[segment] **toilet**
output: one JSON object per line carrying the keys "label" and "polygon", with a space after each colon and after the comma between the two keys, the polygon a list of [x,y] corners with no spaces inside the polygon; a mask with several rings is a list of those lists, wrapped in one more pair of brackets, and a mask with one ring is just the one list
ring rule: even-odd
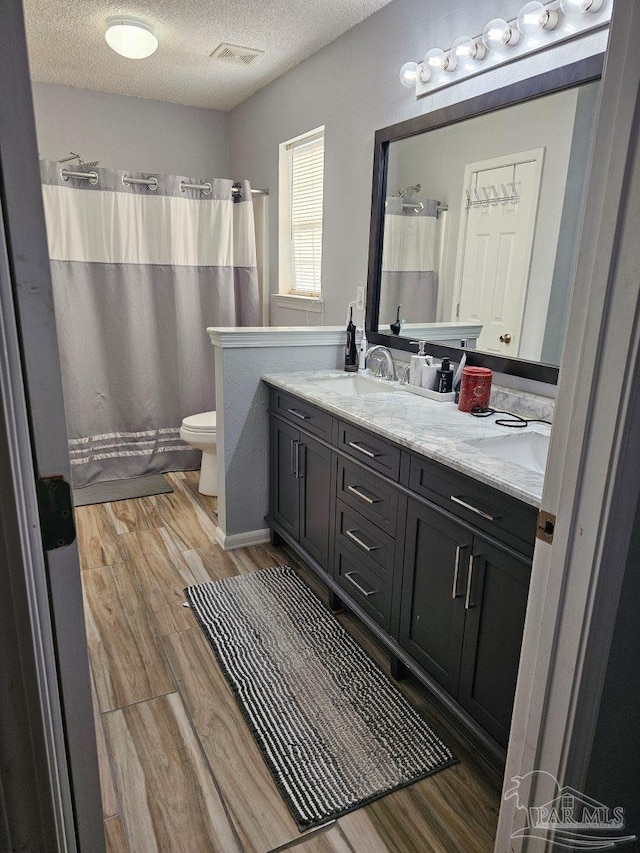
{"label": "toilet", "polygon": [[198,488],[201,494],[217,496],[217,424],[215,411],[210,411],[189,416],[183,419],[180,431],[180,438],[185,442],[193,447],[202,451],[202,459],[199,484]]}

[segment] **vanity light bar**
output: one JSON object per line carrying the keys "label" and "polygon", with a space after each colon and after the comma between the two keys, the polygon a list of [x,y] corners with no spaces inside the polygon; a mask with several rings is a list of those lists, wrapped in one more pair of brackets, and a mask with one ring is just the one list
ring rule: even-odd
{"label": "vanity light bar", "polygon": [[[448,50],[433,48],[427,51],[422,62],[406,62],[400,72],[400,82],[406,87],[414,90],[418,97],[513,61],[555,44],[579,37],[588,32],[608,29],[614,0],[554,0],[548,4],[534,0],[524,5],[515,20],[492,19],[485,27],[482,34],[476,37],[462,36],[455,40]],[[603,40],[603,51],[607,43]]]}

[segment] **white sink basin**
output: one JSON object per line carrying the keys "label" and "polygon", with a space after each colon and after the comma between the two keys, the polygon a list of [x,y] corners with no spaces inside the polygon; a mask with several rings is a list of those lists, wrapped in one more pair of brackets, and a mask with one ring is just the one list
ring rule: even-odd
{"label": "white sink basin", "polygon": [[354,397],[365,396],[373,394],[393,393],[399,390],[398,386],[386,380],[380,380],[373,378],[357,375],[351,375],[347,374],[343,377],[337,377],[313,380],[309,382],[309,387],[333,391],[346,396]]}
{"label": "white sink basin", "polygon": [[502,435],[493,437],[471,440],[464,442],[477,448],[481,452],[503,461],[514,463],[535,472],[542,474],[545,472],[549,443],[549,436],[536,432],[529,432],[525,430],[511,435]]}

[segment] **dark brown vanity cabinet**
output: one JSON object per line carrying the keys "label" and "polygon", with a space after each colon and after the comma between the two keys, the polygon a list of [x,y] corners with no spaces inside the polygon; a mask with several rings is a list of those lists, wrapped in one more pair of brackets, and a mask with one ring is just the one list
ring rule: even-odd
{"label": "dark brown vanity cabinet", "polygon": [[465,525],[447,516],[440,510],[409,498],[400,613],[400,645],[503,747],[507,743],[516,682],[530,577],[530,561],[512,550],[498,546]]}
{"label": "dark brown vanity cabinet", "polygon": [[317,571],[321,571],[333,601],[353,610],[388,644],[394,662],[410,667],[438,692],[466,725],[482,732],[495,756],[507,745],[527,601],[537,510],[450,468],[413,453],[361,427],[349,424],[290,394],[271,389],[271,507],[268,521],[274,533],[287,541]]}
{"label": "dark brown vanity cabinet", "polygon": [[273,519],[306,550],[326,572],[329,568],[329,537],[332,514],[332,452],[325,445],[277,417],[273,417],[271,432],[271,511]]}

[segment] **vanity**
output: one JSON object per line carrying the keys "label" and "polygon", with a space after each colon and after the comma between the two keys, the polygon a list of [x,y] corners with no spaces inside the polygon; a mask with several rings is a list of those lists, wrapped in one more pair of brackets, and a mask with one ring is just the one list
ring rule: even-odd
{"label": "vanity", "polygon": [[[267,518],[274,542],[283,540],[313,568],[330,590],[331,606],[348,608],[367,624],[389,649],[392,674],[399,679],[408,669],[429,686],[446,714],[496,767],[505,761],[515,691],[550,428],[532,424],[518,431],[459,412],[455,404],[430,401],[369,377],[336,373],[269,374],[264,378],[270,388],[270,510]],[[599,92],[602,56],[597,56],[379,130],[375,135],[366,319],[368,343],[415,355],[424,327],[428,354],[493,370],[494,382],[501,374],[550,385],[557,382],[578,242],[579,225]],[[437,334],[457,324],[474,330],[452,345]]]}
{"label": "vanity", "polygon": [[538,471],[492,455],[492,440],[530,443],[534,435],[544,444],[550,429],[542,425],[517,431],[460,413],[454,404],[437,403],[414,396],[394,384],[336,372],[316,373],[266,375],[270,389],[271,495],[268,521],[275,542],[283,540],[315,571],[330,590],[332,608],[347,608],[360,617],[389,648],[393,676],[401,678],[408,668],[432,689],[446,710],[497,763],[505,759],[528,593],[544,462],[540,457]]}

